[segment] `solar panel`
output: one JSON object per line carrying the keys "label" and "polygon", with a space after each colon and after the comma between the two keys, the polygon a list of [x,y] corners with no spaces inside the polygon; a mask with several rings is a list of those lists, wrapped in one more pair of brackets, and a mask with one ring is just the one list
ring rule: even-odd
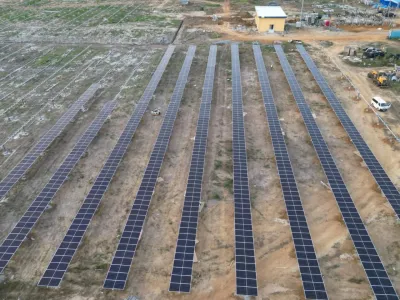
{"label": "solar panel", "polygon": [[186,292],[190,292],[194,252],[201,195],[202,182],[207,142],[210,115],[213,92],[215,68],[216,64],[217,46],[213,45],[210,48],[203,89],[198,122],[190,167],[189,175],[186,188],[184,203],[178,237],[170,283],[169,291]]}
{"label": "solar panel", "polygon": [[243,111],[241,78],[240,71],[239,48],[237,44],[231,44],[232,86],[232,98],[233,154],[233,180],[235,215],[235,249],[236,271],[236,294],[240,295],[257,296],[257,284],[256,267],[251,212],[250,193],[249,186],[244,123]]}
{"label": "solar panel", "polygon": [[307,104],[301,89],[282,49],[279,44],[274,46],[287,79],[312,141],[332,191],[336,199],[344,221],[348,229],[366,273],[373,291],[377,299],[398,299],[396,292],[384,267],[372,241],[351,197],[345,185],[341,175],[331,154],[315,121],[310,109]]}
{"label": "solar panel", "polygon": [[362,137],[345,111],[337,98],[305,49],[302,45],[297,45],[298,50],[314,77],[320,88],[338,117],[341,123],[350,137],[353,143],[356,147],[367,166],[381,190],[384,194],[393,208],[398,218],[400,218],[400,194],[391,180]]}
{"label": "solar panel", "polygon": [[56,194],[58,190],[67,179],[71,171],[85,152],[89,145],[93,140],[116,105],[116,102],[108,102],[103,108],[96,118],[81,137],[72,150],[58,169],[27,210],[14,228],[0,246],[0,273],[2,273],[4,269],[36,223],[43,212],[47,209],[50,202]]}
{"label": "solar panel", "polygon": [[158,136],[153,149],[138,191],[116,251],[104,282],[104,289],[113,289],[124,290],[132,262],[135,254],[139,239],[154,191],[157,179],[168,145],[169,141],[187,80],[193,58],[196,50],[196,46],[191,45],[188,50],[185,60],[182,67],[167,110]]}
{"label": "solar panel", "polygon": [[159,82],[172,55],[175,47],[169,46],[137,105],[134,111],[116,145],[112,151],[89,192],[63,240],[52,259],[47,269],[38,284],[39,286],[54,287],[59,286],[71,260],[84,236],[89,224],[95,213],[123,157],[143,116]]}
{"label": "solar panel", "polygon": [[290,159],[282,132],[270,84],[264,62],[261,50],[259,45],[253,45],[253,49],[266,113],[279,176],[284,199],[286,206],[294,244],[296,256],[298,261],[306,299],[328,299],[319,265],[305,215]]}
{"label": "solar panel", "polygon": [[82,107],[84,105],[91,99],[100,86],[99,84],[95,83],[89,87],[57,122],[39,141],[20,162],[17,166],[14,167],[11,171],[0,183],[0,199],[5,196],[14,185],[16,183],[21,179],[29,168],[33,165],[36,160],[49,146],[59,135],[77,114]]}

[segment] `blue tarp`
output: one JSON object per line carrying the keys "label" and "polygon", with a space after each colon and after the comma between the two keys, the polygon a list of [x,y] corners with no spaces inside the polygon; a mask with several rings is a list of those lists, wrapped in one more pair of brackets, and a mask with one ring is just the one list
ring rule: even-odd
{"label": "blue tarp", "polygon": [[380,0],[380,3],[384,6],[389,7],[400,8],[400,0]]}

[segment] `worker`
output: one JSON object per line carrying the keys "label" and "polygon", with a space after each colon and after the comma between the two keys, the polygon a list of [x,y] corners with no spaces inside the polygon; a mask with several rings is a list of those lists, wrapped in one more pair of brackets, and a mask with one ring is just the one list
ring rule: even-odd
{"label": "worker", "polygon": [[273,64],[271,64],[271,70],[273,70]]}

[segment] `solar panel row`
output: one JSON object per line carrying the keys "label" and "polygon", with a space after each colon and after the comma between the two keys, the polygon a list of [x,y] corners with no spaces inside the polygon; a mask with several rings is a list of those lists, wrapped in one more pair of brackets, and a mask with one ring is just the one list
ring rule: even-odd
{"label": "solar panel row", "polygon": [[39,141],[17,165],[10,172],[0,183],[0,199],[6,195],[9,191],[24,175],[29,168],[33,165],[36,160],[49,146],[59,135],[77,114],[82,107],[84,105],[91,99],[100,86],[96,83],[91,85],[56,123]]}
{"label": "solar panel row", "polygon": [[41,286],[56,287],[60,284],[69,264],[79,245],[91,220],[105,193],[123,157],[144,114],[159,82],[172,55],[175,47],[169,46],[137,105],[134,112],[128,122],[116,145],[107,160],[95,181],[84,202],[73,221],[69,229],[38,285]]}
{"label": "solar panel row", "polygon": [[235,248],[236,270],[236,294],[240,295],[257,296],[257,284],[256,267],[253,235],[249,186],[244,123],[243,111],[241,78],[240,71],[239,48],[237,44],[231,44],[232,84],[232,97],[233,141],[233,186],[234,192],[235,220]]}
{"label": "solar panel row", "polygon": [[265,108],[275,156],[278,173],[286,206],[293,239],[295,247],[295,251],[298,262],[306,299],[328,299],[319,265],[305,215],[290,159],[282,132],[270,84],[264,62],[261,50],[259,45],[253,45],[253,49]]}
{"label": "solar panel row", "polygon": [[310,56],[302,45],[297,45],[298,50],[314,77],[320,88],[338,117],[341,123],[350,137],[370,171],[380,188],[387,198],[394,210],[398,218],[400,218],[400,194],[391,180],[362,137],[345,111],[339,101],[318,69]]}
{"label": "solar panel row", "polygon": [[89,145],[93,140],[116,105],[116,102],[108,102],[103,108],[100,113],[81,137],[65,160],[53,175],[50,180],[35,199],[11,232],[3,242],[0,247],[0,273],[2,273],[4,269],[36,223],[44,211],[47,209],[50,202],[64,182],[66,181],[71,171],[85,152]]}
{"label": "solar panel row", "polygon": [[366,273],[373,291],[377,299],[399,299],[394,288],[363,222],[345,185],[341,175],[331,154],[326,143],[306,102],[301,89],[282,49],[281,45],[274,45],[275,49],[289,84],[310,136],[332,191],[336,199],[344,221],[348,229]]}
{"label": "solar panel row", "polygon": [[139,240],[154,191],[158,176],[169,142],[175,120],[177,115],[192,62],[196,49],[192,44],[189,48],[170,101],[158,136],[153,149],[141,183],[120,240],[104,283],[104,288],[109,289],[124,289]]}
{"label": "solar panel row", "polygon": [[207,142],[210,115],[213,92],[215,68],[216,64],[217,46],[213,45],[210,48],[203,89],[198,122],[196,132],[195,141],[193,149],[188,180],[186,188],[184,203],[178,237],[170,283],[169,291],[190,292],[194,253],[199,211],[201,196],[202,182]]}

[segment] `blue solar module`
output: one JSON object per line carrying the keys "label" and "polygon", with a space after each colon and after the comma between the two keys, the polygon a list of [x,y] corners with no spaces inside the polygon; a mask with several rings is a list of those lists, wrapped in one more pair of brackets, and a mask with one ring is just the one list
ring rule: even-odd
{"label": "blue solar module", "polygon": [[240,71],[239,48],[237,44],[231,44],[232,84],[232,104],[233,148],[233,180],[235,215],[235,248],[236,270],[236,295],[257,296],[257,284],[256,267],[251,213],[250,192],[249,188],[247,160],[244,123],[243,111],[241,78]]}
{"label": "blue solar module", "polygon": [[314,77],[320,88],[338,117],[342,125],[350,137],[353,143],[356,147],[367,166],[381,190],[384,194],[393,208],[398,218],[400,218],[400,194],[391,180],[364,140],[343,108],[321,73],[318,69],[310,56],[302,45],[297,45],[298,50]]}
{"label": "blue solar module", "polygon": [[333,158],[312,114],[310,109],[307,104],[301,89],[280,44],[274,46],[287,79],[312,141],[332,191],[336,199],[344,221],[348,229],[373,291],[377,299],[399,299],[391,281],[384,267],[372,241],[351,197]]}
{"label": "blue solar module", "polygon": [[158,84],[173,53],[175,46],[169,46],[137,105],[117,143],[100,172],[80,209],[74,219],[67,233],[44,274],[38,284],[40,286],[55,287],[59,286],[71,260],[81,242],[90,222],[94,215],[120,163],[145,112]]}
{"label": "blue solar module", "polygon": [[37,159],[49,146],[72,120],[77,114],[82,107],[84,105],[89,101],[100,86],[97,82],[90,86],[57,122],[39,141],[17,165],[11,171],[0,183],[0,199],[5,196],[12,187],[23,177],[26,172],[34,163]]}
{"label": "blue solar module", "polygon": [[208,132],[213,92],[215,68],[216,64],[217,46],[213,45],[210,49],[207,66],[198,121],[188,180],[186,188],[185,197],[178,237],[170,283],[169,291],[186,292],[190,292],[194,252],[201,196],[201,192]]}
{"label": "blue solar module", "polygon": [[157,180],[158,175],[168,146],[173,127],[183,94],[194,55],[197,47],[192,45],[189,48],[169,104],[158,136],[152,152],[133,205],[113,259],[105,280],[104,285],[104,289],[113,289],[124,290],[133,259],[139,240],[140,234],[143,228]]}
{"label": "blue solar module", "polygon": [[295,247],[296,256],[298,261],[306,299],[328,299],[319,265],[317,259],[301,201],[290,159],[285,142],[275,104],[270,84],[264,62],[261,50],[259,45],[253,45],[253,49],[263,98],[276,161],[279,176],[284,199],[286,206],[293,239]]}
{"label": "blue solar module", "polygon": [[14,228],[0,246],[0,273],[2,273],[4,269],[36,223],[62,185],[67,179],[71,171],[82,156],[99,131],[110,114],[116,105],[116,102],[109,102],[104,106],[102,110],[82,136],[61,165],[27,210]]}

